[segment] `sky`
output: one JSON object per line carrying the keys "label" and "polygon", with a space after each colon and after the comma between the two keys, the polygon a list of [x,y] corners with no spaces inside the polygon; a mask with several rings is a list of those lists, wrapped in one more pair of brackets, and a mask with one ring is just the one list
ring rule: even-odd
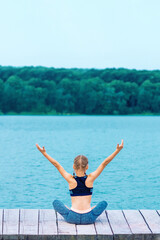
{"label": "sky", "polygon": [[14,66],[42,66],[60,68],[95,68],[99,69],[112,68],[145,69],[149,70],[160,69],[160,0],[0,0],[0,65],[5,66],[11,65]]}

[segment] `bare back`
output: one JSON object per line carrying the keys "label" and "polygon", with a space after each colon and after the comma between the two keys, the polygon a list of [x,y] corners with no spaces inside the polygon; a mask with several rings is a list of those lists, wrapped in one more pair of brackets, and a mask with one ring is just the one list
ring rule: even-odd
{"label": "bare back", "polygon": [[[72,197],[71,195],[72,207],[78,210],[85,210],[90,208],[91,206],[91,201],[92,195],[87,195],[89,196],[76,196]],[[85,185],[88,187],[93,187],[93,182],[91,180],[89,174],[85,182]],[[69,184],[69,189],[71,189],[76,188],[77,184],[76,179],[75,181],[74,176],[72,180]]]}

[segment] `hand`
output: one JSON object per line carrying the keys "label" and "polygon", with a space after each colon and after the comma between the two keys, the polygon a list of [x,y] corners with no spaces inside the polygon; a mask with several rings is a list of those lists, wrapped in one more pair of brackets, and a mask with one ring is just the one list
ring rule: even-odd
{"label": "hand", "polygon": [[116,148],[119,152],[123,147],[123,138],[120,145],[118,144],[117,143],[117,148]]}
{"label": "hand", "polygon": [[42,153],[45,153],[46,151],[44,147],[44,145],[42,149],[37,143],[36,145],[37,149]]}

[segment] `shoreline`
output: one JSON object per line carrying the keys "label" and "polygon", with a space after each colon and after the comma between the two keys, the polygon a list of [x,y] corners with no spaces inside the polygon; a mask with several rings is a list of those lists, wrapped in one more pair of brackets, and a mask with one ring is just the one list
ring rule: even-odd
{"label": "shoreline", "polygon": [[30,112],[26,113],[27,112],[21,113],[16,113],[12,112],[8,113],[5,114],[0,112],[0,116],[160,116],[160,113],[154,114],[156,113],[145,113],[137,114],[139,113],[131,114],[107,114],[109,115],[105,114],[86,114],[70,113],[34,113]]}

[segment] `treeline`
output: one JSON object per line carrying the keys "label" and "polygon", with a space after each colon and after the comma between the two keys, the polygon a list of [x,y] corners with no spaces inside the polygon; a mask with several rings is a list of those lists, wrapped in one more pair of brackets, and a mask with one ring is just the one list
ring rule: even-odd
{"label": "treeline", "polygon": [[131,70],[123,68],[116,69],[114,68],[109,68],[101,70],[95,69],[67,69],[61,68],[61,69],[41,67],[8,67],[0,66],[0,110],[1,114],[8,114],[12,112],[19,114],[27,113],[36,114],[60,114],[58,113],[67,114],[109,114],[113,115],[122,114],[138,114],[149,113],[160,114],[160,71],[158,70],[151,71],[143,70]]}

